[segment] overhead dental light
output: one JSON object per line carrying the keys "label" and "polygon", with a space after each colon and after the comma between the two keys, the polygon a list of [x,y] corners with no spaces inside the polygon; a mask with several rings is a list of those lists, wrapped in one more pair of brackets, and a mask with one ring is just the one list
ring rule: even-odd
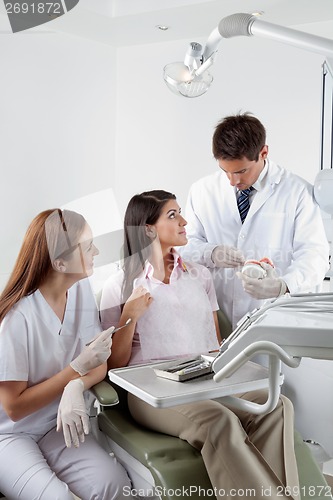
{"label": "overhead dental light", "polygon": [[213,80],[212,76],[208,70],[213,64],[218,50],[218,46],[222,38],[230,38],[236,36],[260,36],[272,39],[307,50],[319,53],[325,56],[333,57],[333,40],[266,22],[260,19],[256,15],[243,13],[238,13],[223,18],[219,23],[218,27],[213,30],[208,39],[204,49],[198,42],[191,42],[188,49],[183,62],[170,63],[164,67],[164,79],[170,90],[178,95],[186,97],[197,97],[203,95],[209,88]]}
{"label": "overhead dental light", "polygon": [[191,42],[185,56],[184,63],[180,62],[171,63],[164,68],[164,78],[167,85],[172,92],[188,97],[196,97],[206,92],[212,82],[213,78],[208,71],[202,71],[202,57],[203,49],[202,45],[196,42]]}

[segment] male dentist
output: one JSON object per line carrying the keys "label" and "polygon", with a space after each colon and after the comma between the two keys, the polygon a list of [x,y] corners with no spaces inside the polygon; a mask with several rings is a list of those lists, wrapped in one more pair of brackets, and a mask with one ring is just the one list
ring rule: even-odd
{"label": "male dentist", "polygon": [[[208,267],[212,273],[220,308],[224,311],[234,327],[243,315],[261,305],[265,299],[275,298],[288,292],[293,293],[314,291],[322,282],[329,265],[329,248],[319,208],[313,197],[313,186],[300,177],[273,163],[268,157],[265,128],[260,121],[249,113],[225,117],[216,127],[213,137],[213,153],[221,170],[195,182],[190,189],[186,210],[188,243],[182,252],[183,257],[200,263]],[[248,277],[239,272],[246,259],[259,259],[267,257],[274,263],[274,269],[268,264],[264,265],[267,275],[262,279]]]}

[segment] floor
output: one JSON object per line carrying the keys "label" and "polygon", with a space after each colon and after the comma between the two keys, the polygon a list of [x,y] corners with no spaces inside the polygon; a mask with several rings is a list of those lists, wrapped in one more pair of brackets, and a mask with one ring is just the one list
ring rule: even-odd
{"label": "floor", "polygon": [[333,459],[324,463],[323,467],[323,471],[325,474],[329,474],[329,475],[333,476]]}
{"label": "floor", "polygon": [[323,468],[323,472],[326,480],[329,486],[330,486],[333,492],[333,458],[332,460],[325,462]]}
{"label": "floor", "polygon": [[324,474],[326,480],[328,485],[331,487],[331,491],[333,492],[333,477],[332,475]]}

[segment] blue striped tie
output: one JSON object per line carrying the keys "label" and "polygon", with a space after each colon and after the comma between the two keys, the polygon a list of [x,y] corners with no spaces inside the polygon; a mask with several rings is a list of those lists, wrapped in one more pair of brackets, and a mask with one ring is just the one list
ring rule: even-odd
{"label": "blue striped tie", "polygon": [[241,221],[243,223],[246,217],[250,207],[249,198],[250,192],[254,189],[251,185],[251,187],[240,191],[239,198],[238,196],[237,203]]}

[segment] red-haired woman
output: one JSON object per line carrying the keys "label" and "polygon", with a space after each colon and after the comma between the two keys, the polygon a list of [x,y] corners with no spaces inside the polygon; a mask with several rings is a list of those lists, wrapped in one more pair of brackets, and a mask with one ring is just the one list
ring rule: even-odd
{"label": "red-haired woman", "polygon": [[[11,499],[72,500],[72,492],[84,500],[95,498],[108,500],[123,498],[123,488],[131,485],[124,468],[105,452],[91,435],[86,435],[89,431],[83,392],[104,378],[106,373],[106,362],[111,350],[111,336],[109,331],[101,332],[95,302],[86,277],[92,274],[94,257],[99,252],[94,245],[90,227],[82,216],[74,212],[55,209],[42,212],[30,224],[8,283],[0,297],[0,491]],[[96,336],[95,340],[87,347],[86,343]]]}

